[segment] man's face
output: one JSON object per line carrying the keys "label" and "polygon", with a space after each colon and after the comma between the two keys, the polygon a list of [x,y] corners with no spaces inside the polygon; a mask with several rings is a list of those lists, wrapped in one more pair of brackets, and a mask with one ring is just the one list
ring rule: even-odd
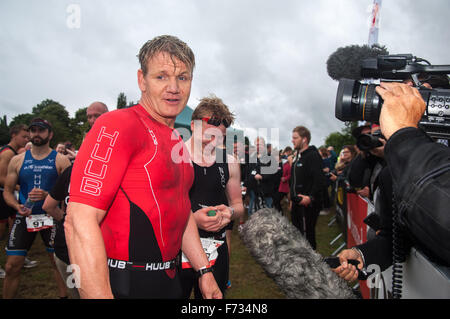
{"label": "man's face", "polygon": [[258,138],[255,140],[255,144],[257,151],[258,154],[265,153],[267,152],[267,148],[265,142],[262,138]]}
{"label": "man's face", "polygon": [[99,107],[95,106],[89,106],[86,112],[88,122],[90,127],[92,127],[94,124],[97,118],[105,112]]}
{"label": "man's face", "polygon": [[352,154],[351,156],[351,151],[349,149],[345,148],[341,151],[341,160],[345,162],[349,162],[351,160]]}
{"label": "man's face", "polygon": [[138,70],[138,83],[142,94],[141,103],[154,118],[160,122],[170,125],[174,122],[177,115],[181,113],[184,108],[187,104],[189,97],[191,88],[192,76],[191,70],[186,67],[186,65],[175,57],[171,57],[168,53],[160,52],[147,62],[147,75],[143,74],[142,70]]}
{"label": "man's face", "polygon": [[22,130],[17,134],[15,136],[14,134],[13,138],[15,142],[20,147],[18,148],[23,148],[28,143],[30,139],[30,135],[28,131]]}
{"label": "man's face", "polygon": [[294,148],[294,149],[298,150],[302,150],[306,144],[306,138],[300,136],[297,132],[293,132],[292,135],[292,141]]}
{"label": "man's face", "polygon": [[[216,147],[223,144],[223,138],[226,134],[226,127],[221,123],[218,127],[207,123],[207,121],[203,120],[196,120],[191,123],[191,129],[193,133],[194,139],[201,142],[204,147],[209,144],[214,147]],[[204,117],[205,119],[210,117],[210,115]]]}
{"label": "man's face", "polygon": [[32,126],[30,129],[30,139],[31,143],[35,146],[42,146],[48,143],[52,137],[52,133],[50,133],[48,129],[37,126]]}

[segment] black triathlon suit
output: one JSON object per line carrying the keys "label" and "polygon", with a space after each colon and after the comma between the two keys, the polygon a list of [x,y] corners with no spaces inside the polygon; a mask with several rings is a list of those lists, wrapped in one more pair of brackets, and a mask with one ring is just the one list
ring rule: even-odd
{"label": "black triathlon suit", "polygon": [[[206,167],[202,167],[193,162],[194,168],[194,182],[189,193],[192,211],[195,212],[205,206],[217,206],[223,204],[228,206],[228,200],[226,196],[226,188],[229,178],[229,173],[228,164],[225,160],[217,161],[212,166]],[[225,242],[218,248],[218,256],[213,267],[213,275],[223,295],[225,295],[226,285],[228,280],[229,268],[229,261],[228,248],[226,240],[226,230],[226,226],[217,232],[208,232],[199,228],[199,234],[201,238],[209,238]],[[181,270],[181,278],[184,298],[189,298],[194,287],[194,294],[196,299],[201,299],[202,295],[198,286],[198,278],[193,268]],[[220,151],[217,151],[217,157],[219,158]],[[224,152],[224,158],[226,158],[226,153]]]}
{"label": "black triathlon suit", "polygon": [[[4,223],[8,222],[8,218],[14,218],[16,214],[16,213],[15,209],[9,206],[5,201],[3,197],[3,190],[4,192],[3,186],[0,185],[0,223]],[[19,154],[9,145],[5,145],[0,148],[0,154],[5,151],[9,150],[13,151],[15,155]]]}

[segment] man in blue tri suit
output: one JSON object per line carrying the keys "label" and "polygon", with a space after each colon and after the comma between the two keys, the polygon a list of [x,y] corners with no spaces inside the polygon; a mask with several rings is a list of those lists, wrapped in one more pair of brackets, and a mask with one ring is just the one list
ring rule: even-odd
{"label": "man in blue tri suit", "polygon": [[[40,233],[48,252],[54,272],[56,283],[57,281],[59,297],[67,297],[65,285],[60,276],[53,261],[53,249],[52,244],[54,233],[53,220],[41,209],[44,200],[53,186],[57,178],[66,167],[70,166],[69,160],[49,147],[49,143],[53,135],[52,128],[49,122],[40,118],[32,119],[29,129],[32,146],[30,150],[13,157],[8,166],[3,195],[6,203],[17,211],[16,219],[11,231],[6,248],[7,260],[5,268],[6,272],[3,289],[3,298],[14,298],[18,289],[21,269],[28,251],[31,247],[37,233]],[[19,202],[14,195],[15,186],[20,184]]]}

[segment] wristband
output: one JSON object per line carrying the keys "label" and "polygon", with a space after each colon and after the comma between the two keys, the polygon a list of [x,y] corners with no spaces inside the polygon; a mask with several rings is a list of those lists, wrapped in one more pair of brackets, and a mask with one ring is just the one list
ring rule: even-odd
{"label": "wristband", "polygon": [[231,214],[230,219],[231,220],[235,212],[234,208],[230,206],[231,207],[227,207],[231,210]]}
{"label": "wristband", "polygon": [[360,249],[359,249],[356,247],[352,247],[351,249],[357,252],[360,256],[363,262],[363,267],[365,267],[365,259],[363,254]]}
{"label": "wristband", "polygon": [[197,271],[197,275],[199,278],[205,274],[209,272],[212,272],[213,270],[211,266],[209,265],[207,266],[205,266],[201,268]]}

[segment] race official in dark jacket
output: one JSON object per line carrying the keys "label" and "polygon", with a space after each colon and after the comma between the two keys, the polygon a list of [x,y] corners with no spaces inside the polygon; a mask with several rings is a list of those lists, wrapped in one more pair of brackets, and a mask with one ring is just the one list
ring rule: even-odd
{"label": "race official in dark jacket", "polygon": [[296,151],[291,170],[290,191],[290,198],[292,202],[292,208],[291,212],[293,225],[298,228],[302,234],[304,234],[314,250],[316,249],[315,228],[317,221],[323,202],[323,191],[326,186],[325,176],[323,172],[323,161],[317,149],[313,146],[309,146],[311,135],[308,129],[302,126],[294,128],[292,135],[292,142]]}

